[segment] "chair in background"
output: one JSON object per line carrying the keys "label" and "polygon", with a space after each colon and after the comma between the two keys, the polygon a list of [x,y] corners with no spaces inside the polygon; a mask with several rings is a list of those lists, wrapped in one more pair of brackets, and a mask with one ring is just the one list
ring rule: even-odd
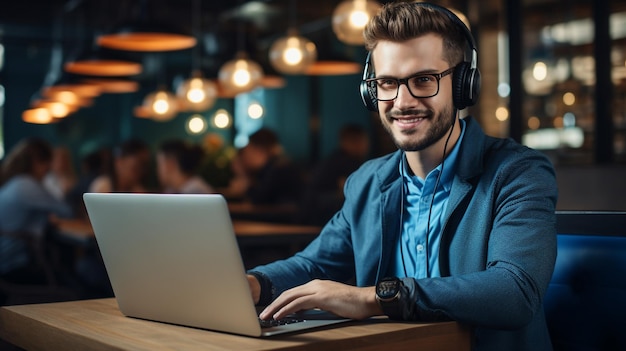
{"label": "chair in background", "polygon": [[557,237],[558,253],[554,272],[544,302],[547,322],[555,351],[568,350],[626,350],[626,251],[626,212],[593,212],[557,211]]}

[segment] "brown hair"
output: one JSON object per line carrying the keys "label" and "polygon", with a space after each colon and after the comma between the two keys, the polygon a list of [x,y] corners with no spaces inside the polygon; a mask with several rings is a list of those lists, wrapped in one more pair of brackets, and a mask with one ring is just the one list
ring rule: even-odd
{"label": "brown hair", "polygon": [[464,30],[446,14],[441,11],[430,7],[417,5],[420,3],[404,2],[395,2],[385,4],[377,15],[372,18],[364,29],[365,47],[370,51],[374,49],[379,41],[383,40],[395,42],[402,42],[430,33],[438,34],[443,40],[443,59],[451,65],[456,65],[463,60],[466,47],[466,40]]}
{"label": "brown hair", "polygon": [[45,140],[38,138],[27,138],[19,142],[4,159],[1,169],[0,184],[3,184],[14,176],[22,174],[33,174],[33,166],[35,162],[51,162],[53,153],[52,146]]}

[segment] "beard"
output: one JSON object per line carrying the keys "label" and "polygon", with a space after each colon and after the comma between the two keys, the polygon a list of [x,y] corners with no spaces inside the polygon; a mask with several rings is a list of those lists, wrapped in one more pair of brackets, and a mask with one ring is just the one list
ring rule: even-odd
{"label": "beard", "polygon": [[[413,109],[396,112],[390,111],[385,114],[385,118],[382,121],[382,125],[392,138],[396,146],[403,151],[421,151],[427,148],[443,138],[452,126],[455,117],[451,106],[447,105],[441,112],[435,113],[430,110],[417,110]],[[397,132],[407,137],[414,136],[407,140],[402,140],[394,134],[392,127],[394,115],[400,115],[404,117],[417,116],[423,117],[427,116],[431,126],[420,135],[419,128],[407,129]]]}

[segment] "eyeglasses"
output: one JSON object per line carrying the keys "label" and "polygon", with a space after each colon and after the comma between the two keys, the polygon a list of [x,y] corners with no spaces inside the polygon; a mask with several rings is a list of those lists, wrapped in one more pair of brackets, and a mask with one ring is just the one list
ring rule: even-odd
{"label": "eyeglasses", "polygon": [[376,88],[376,97],[378,101],[391,101],[397,98],[400,85],[405,84],[413,98],[428,98],[437,95],[439,91],[439,83],[442,78],[450,74],[454,71],[455,67],[452,67],[442,72],[430,74],[419,73],[405,78],[374,78],[366,79],[365,81],[373,92]]}

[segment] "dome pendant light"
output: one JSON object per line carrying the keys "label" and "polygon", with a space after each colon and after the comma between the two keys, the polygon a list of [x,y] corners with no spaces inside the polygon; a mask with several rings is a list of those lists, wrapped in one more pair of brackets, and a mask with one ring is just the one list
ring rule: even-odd
{"label": "dome pendant light", "polygon": [[347,44],[354,45],[360,45],[364,44],[363,31],[369,20],[380,10],[381,6],[378,2],[367,0],[348,0],[340,3],[334,10],[332,18],[332,27],[334,32],[339,40]]}
{"label": "dome pendant light", "polygon": [[[200,52],[198,47],[194,47],[192,51],[192,66],[193,70],[191,78],[184,81],[178,88],[176,92],[179,98],[182,110],[198,112],[207,110],[214,105],[218,93],[216,84],[212,81],[204,78],[200,68],[201,64]],[[201,36],[201,0],[194,0],[192,14],[192,22],[195,34]]]}
{"label": "dome pendant light", "polygon": [[217,85],[212,81],[203,77],[201,71],[195,70],[191,78],[184,81],[177,89],[177,94],[183,106],[181,106],[183,110],[200,112],[210,109],[215,103],[217,96]]}
{"label": "dome pendant light", "polygon": [[218,73],[218,79],[226,91],[237,93],[247,92],[257,87],[263,77],[263,72],[261,66],[257,63],[249,59],[247,53],[243,51],[239,51],[234,59],[227,62],[221,67]]}
{"label": "dome pendant light", "polygon": [[288,30],[288,35],[277,40],[273,43],[270,49],[269,54],[270,63],[278,72],[286,74],[300,74],[305,72],[310,65],[316,61],[317,57],[317,50],[315,44],[306,38],[299,36],[297,30],[293,29]]}
{"label": "dome pendant light", "polygon": [[147,110],[152,118],[157,121],[168,121],[175,117],[178,111],[177,100],[173,94],[162,87],[156,91],[147,95],[144,99],[143,105]]}

